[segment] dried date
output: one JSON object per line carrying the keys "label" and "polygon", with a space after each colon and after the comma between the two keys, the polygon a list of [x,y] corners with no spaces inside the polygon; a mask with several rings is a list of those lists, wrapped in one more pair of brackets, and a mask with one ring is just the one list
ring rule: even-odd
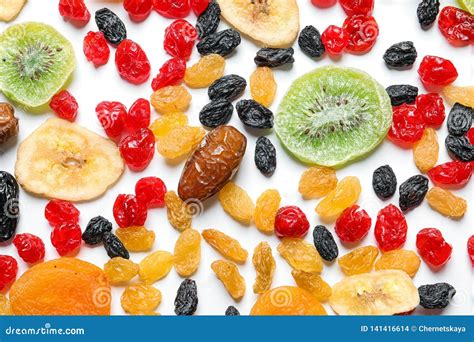
{"label": "dried date", "polygon": [[197,44],[197,50],[201,55],[218,54],[224,57],[228,55],[233,52],[236,47],[240,45],[241,41],[241,37],[239,33],[232,29],[227,29],[207,36]]}
{"label": "dried date", "polygon": [[199,115],[199,119],[202,125],[208,127],[214,128],[225,124],[229,122],[232,116],[234,108],[231,102],[225,99],[217,99],[204,106]]}
{"label": "dried date", "polygon": [[269,129],[273,127],[274,121],[274,117],[272,111],[253,100],[242,100],[237,103],[236,108],[238,115],[240,119],[246,126],[259,129]]}
{"label": "dried date", "polygon": [[233,101],[240,97],[246,89],[247,83],[245,79],[238,75],[230,74],[232,75],[227,75],[217,80],[209,87],[208,92],[209,97],[211,100],[224,99],[229,101]]}
{"label": "dried date", "polygon": [[18,120],[14,115],[14,108],[10,104],[6,103],[0,103],[0,145],[5,144],[11,137],[17,136],[19,127]]}

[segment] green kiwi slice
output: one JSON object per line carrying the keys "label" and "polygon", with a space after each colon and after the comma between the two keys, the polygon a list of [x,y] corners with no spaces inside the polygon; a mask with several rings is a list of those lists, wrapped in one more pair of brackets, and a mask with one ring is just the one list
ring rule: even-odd
{"label": "green kiwi slice", "polygon": [[73,47],[70,42],[51,26],[42,23],[29,22],[10,26],[0,36],[0,90],[10,99],[24,106],[26,110],[36,108],[48,103],[52,96],[63,87],[75,68],[75,59]]}
{"label": "green kiwi slice", "polygon": [[392,112],[390,100],[384,88],[365,72],[356,69],[331,66],[322,67],[302,76],[293,83],[279,106],[275,121],[275,129],[277,135],[286,149],[298,159],[306,163],[332,167],[341,167],[350,162],[365,156],[377,147],[385,137],[392,123]]}

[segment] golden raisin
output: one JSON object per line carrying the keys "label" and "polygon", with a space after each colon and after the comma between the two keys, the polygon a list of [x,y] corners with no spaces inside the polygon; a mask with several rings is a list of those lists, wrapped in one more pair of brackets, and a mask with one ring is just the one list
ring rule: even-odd
{"label": "golden raisin", "polygon": [[456,219],[463,217],[467,210],[467,204],[466,200],[453,194],[451,191],[447,190],[438,187],[434,187],[427,192],[426,198],[431,208],[432,208],[440,213],[445,216]]}
{"label": "golden raisin", "polygon": [[356,203],[362,190],[358,177],[346,177],[337,184],[335,189],[328,193],[326,197],[323,198],[316,208],[316,211],[322,220],[329,221],[333,221],[347,208]]}
{"label": "golden raisin", "polygon": [[144,283],[149,284],[153,283],[165,277],[170,271],[173,266],[173,261],[174,259],[172,254],[166,251],[155,251],[144,258],[139,264],[139,274],[140,278]]}
{"label": "golden raisin", "polygon": [[132,279],[138,274],[139,270],[139,266],[131,260],[125,259],[121,257],[116,257],[109,260],[104,266],[104,271],[110,283],[110,284],[114,285],[130,281]]}
{"label": "golden raisin", "polygon": [[200,127],[182,126],[176,126],[169,131],[166,135],[157,138],[156,147],[157,145],[157,151],[164,157],[168,159],[175,159],[184,157],[191,153],[198,145],[204,137],[206,133],[205,130]]}
{"label": "golden raisin", "polygon": [[274,232],[274,225],[276,214],[280,206],[281,197],[278,191],[273,189],[271,189],[262,193],[257,200],[256,205],[254,216],[255,223],[257,227],[261,232],[269,234]]}
{"label": "golden raisin", "polygon": [[300,179],[298,190],[301,195],[306,199],[312,199],[319,198],[325,196],[330,192],[336,188],[338,180],[336,174],[335,170],[331,168],[322,166],[313,166],[305,171],[302,175]]}
{"label": "golden raisin", "polygon": [[363,247],[360,247],[339,258],[338,261],[339,265],[344,273],[349,276],[358,274],[367,273],[372,271],[375,261],[379,253],[378,248],[373,246],[367,246]]}
{"label": "golden raisin", "polygon": [[192,212],[185,203],[180,198],[174,191],[168,191],[165,195],[165,202],[167,209],[167,214],[168,220],[173,227],[179,231],[183,231],[191,227],[192,221]]}
{"label": "golden raisin", "polygon": [[439,147],[437,135],[436,131],[432,128],[426,128],[421,139],[414,144],[413,153],[415,163],[417,167],[421,172],[425,173],[435,166],[438,160],[439,151]]}
{"label": "golden raisin", "polygon": [[269,290],[271,286],[275,269],[275,261],[272,254],[272,250],[270,246],[267,242],[261,242],[255,248],[252,260],[254,267],[256,271],[256,278],[254,283],[253,288],[254,293],[259,294],[263,293]]}
{"label": "golden raisin", "polygon": [[183,112],[187,110],[190,104],[192,98],[189,92],[182,86],[169,86],[159,89],[151,95],[151,103],[157,112],[161,114],[169,114],[179,112]]}
{"label": "golden raisin", "polygon": [[133,227],[119,228],[115,231],[117,236],[121,241],[129,252],[145,252],[150,250],[153,246],[155,239],[155,232],[148,230],[142,226],[131,226]]}
{"label": "golden raisin", "polygon": [[0,293],[0,316],[5,315],[13,315],[13,311],[12,311],[9,299],[6,296],[6,295]]}
{"label": "golden raisin", "polygon": [[259,103],[268,108],[273,103],[277,89],[277,84],[274,78],[273,72],[271,68],[265,67],[259,67],[250,75],[250,89],[252,98]]}
{"label": "golden raisin", "polygon": [[203,238],[224,257],[237,263],[245,263],[248,256],[248,252],[242,247],[238,241],[220,231],[213,229],[207,229],[202,232]]}
{"label": "golden raisin", "polygon": [[280,254],[288,263],[293,269],[309,272],[321,272],[323,268],[323,261],[313,245],[301,239],[291,238],[284,238],[278,246],[277,249]]}
{"label": "golden raisin", "polygon": [[180,235],[175,245],[174,250],[174,263],[175,269],[178,274],[183,277],[187,277],[193,274],[198,268],[200,263],[201,255],[201,237],[198,231],[191,229],[185,229]]}
{"label": "golden raisin", "polygon": [[249,196],[246,191],[233,182],[229,182],[220,190],[219,195],[219,200],[225,212],[227,212],[231,217],[240,222],[244,224],[250,224],[254,215],[255,210],[255,206],[252,200]]}
{"label": "golden raisin", "polygon": [[187,69],[185,74],[184,81],[189,88],[205,88],[211,85],[215,81],[220,78],[224,75],[225,63],[225,59],[221,56],[217,54],[211,54],[202,57],[197,63]]}
{"label": "golden raisin", "polygon": [[231,262],[223,260],[217,260],[212,263],[211,266],[212,269],[215,273],[218,278],[223,284],[227,290],[230,295],[235,299],[239,299],[243,297],[245,293],[246,287],[244,278],[241,276],[237,265]]}
{"label": "golden raisin", "polygon": [[404,271],[406,273],[411,277],[415,276],[420,266],[421,261],[418,255],[414,251],[408,250],[395,250],[384,253],[382,255],[375,264],[375,270],[389,270],[391,269]]}
{"label": "golden raisin", "polygon": [[443,94],[447,101],[452,107],[455,103],[459,103],[465,106],[474,107],[474,86],[467,86],[463,87],[455,86],[447,86],[443,88]]}
{"label": "golden raisin", "polygon": [[152,286],[144,284],[135,284],[126,288],[123,293],[121,297],[121,305],[124,311],[131,314],[148,314],[155,310],[161,302],[162,298],[161,292],[159,290]]}
{"label": "golden raisin", "polygon": [[161,118],[157,119],[151,124],[150,128],[154,134],[156,139],[161,138],[165,136],[174,128],[180,126],[186,126],[188,123],[188,118],[186,114],[179,112],[162,116]]}
{"label": "golden raisin", "polygon": [[292,275],[297,285],[301,288],[309,292],[317,298],[320,302],[324,302],[328,300],[332,294],[332,290],[330,286],[321,278],[321,276],[315,273],[310,273],[302,271],[297,270],[293,270]]}

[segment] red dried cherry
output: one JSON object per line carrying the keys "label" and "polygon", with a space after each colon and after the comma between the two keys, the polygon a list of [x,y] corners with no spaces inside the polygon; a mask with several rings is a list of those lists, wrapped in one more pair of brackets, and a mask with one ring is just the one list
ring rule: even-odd
{"label": "red dried cherry", "polygon": [[441,10],[438,22],[439,28],[450,44],[457,46],[465,46],[474,42],[474,16],[468,12],[452,6],[446,6]]}
{"label": "red dried cherry", "polygon": [[451,256],[452,250],[452,246],[448,243],[447,243],[439,230],[435,228],[426,228],[419,231],[416,238],[416,245],[419,253],[423,260],[431,267],[437,269],[445,265],[449,260]]}
{"label": "red dried cherry", "polygon": [[428,175],[432,182],[436,185],[440,187],[447,188],[459,188],[465,186],[469,181],[473,172],[471,163],[464,162],[456,160],[435,166],[435,167],[428,171]]}
{"label": "red dried cherry", "polygon": [[400,146],[406,148],[412,146],[412,144],[420,140],[423,135],[425,127],[425,122],[414,105],[404,104],[393,108],[393,120],[392,125],[388,133],[388,136],[391,141]]}
{"label": "red dried cherry", "polygon": [[97,32],[89,31],[84,38],[83,45],[83,51],[88,61],[92,62],[96,67],[106,64],[108,62],[110,55],[110,49],[104,36],[103,32]]}
{"label": "red dried cherry", "polygon": [[151,208],[162,207],[165,205],[165,195],[167,191],[166,185],[160,178],[156,177],[146,177],[139,180],[136,184],[135,189],[135,193],[137,198],[139,202],[143,203],[147,208]]}
{"label": "red dried cherry", "polygon": [[330,25],[321,35],[321,39],[325,47],[327,52],[331,55],[341,55],[347,46],[349,41],[349,37],[348,37],[343,29],[339,27],[334,25]]}
{"label": "red dried cherry", "polygon": [[299,208],[295,206],[287,206],[279,209],[277,212],[274,225],[275,231],[276,236],[280,238],[288,237],[293,238],[299,238],[304,237],[307,233],[309,229],[309,223],[306,216],[303,211]]}
{"label": "red dried cherry", "polygon": [[[200,15],[208,8],[210,0],[190,0],[190,5],[192,9],[196,16],[198,16]],[[335,1],[337,0],[333,0]]]}
{"label": "red dried cherry", "polygon": [[124,0],[123,3],[124,8],[128,13],[131,19],[135,21],[143,21],[148,17],[151,12],[153,5],[153,0]]}
{"label": "red dried cherry", "polygon": [[344,210],[337,220],[335,224],[335,231],[338,236],[343,242],[352,243],[357,242],[363,239],[367,234],[370,229],[372,221],[370,217],[365,210],[361,209],[358,205],[354,205]]}
{"label": "red dried cherry", "polygon": [[336,4],[337,0],[311,0],[312,4],[317,7],[324,8],[328,8]]}
{"label": "red dried cherry", "polygon": [[119,45],[116,51],[115,58],[116,66],[121,77],[127,81],[134,84],[141,84],[149,79],[151,68],[150,63],[146,54],[142,48],[136,43],[129,39],[124,39]]}
{"label": "red dried cherry", "polygon": [[119,148],[122,156],[129,168],[134,171],[142,171],[148,166],[154,156],[155,146],[155,138],[153,132],[147,128],[142,128],[137,131],[123,138],[120,144]]}
{"label": "red dried cherry", "polygon": [[127,114],[127,110],[125,106],[119,102],[115,102],[103,101],[97,105],[96,109],[96,113],[99,120],[106,133],[110,138],[115,139],[119,137],[122,133],[124,128],[124,121]]}
{"label": "red dried cherry", "polygon": [[128,111],[127,115],[125,117],[124,122],[127,129],[131,132],[135,132],[141,128],[146,128],[149,126],[151,113],[150,104],[148,100],[141,98],[136,100],[133,104]]}
{"label": "red dried cherry", "polygon": [[52,227],[58,226],[64,223],[72,223],[77,224],[79,221],[80,211],[75,207],[73,203],[67,201],[61,200],[50,200],[46,206],[44,214],[46,219]]}
{"label": "red dried cherry", "polygon": [[80,228],[78,224],[66,222],[55,227],[51,233],[51,241],[56,250],[60,256],[64,256],[72,254],[80,248],[82,239],[82,233]]}
{"label": "red dried cherry", "polygon": [[113,208],[113,213],[116,223],[122,228],[133,226],[143,226],[146,220],[147,216],[147,209],[144,203],[140,202],[135,195],[131,195],[119,194],[116,199]]}
{"label": "red dried cherry", "polygon": [[27,233],[22,234],[17,234],[14,239],[13,243],[17,249],[19,255],[25,262],[30,263],[35,263],[42,260],[45,255],[45,246],[42,240],[37,236]]}
{"label": "red dried cherry", "polygon": [[434,93],[430,93],[428,94],[422,94],[417,96],[416,101],[417,112],[420,114],[427,126],[428,125],[438,127],[442,125],[445,119],[445,108],[443,100],[438,94]]}
{"label": "red dried cherry", "polygon": [[349,40],[346,49],[349,52],[357,54],[362,54],[367,52],[374,46],[379,33],[379,28],[377,22],[372,16],[360,15],[354,15],[347,18],[346,19],[343,24],[343,28]]}
{"label": "red dried cherry", "polygon": [[73,95],[68,92],[67,90],[63,90],[53,96],[51,100],[49,105],[50,107],[58,117],[72,122],[76,119],[78,108],[78,104],[76,100]]}
{"label": "red dried cherry", "polygon": [[181,58],[172,58],[163,64],[163,65],[159,70],[159,74],[153,79],[152,83],[152,87],[153,91],[169,86],[179,85],[183,80],[185,75],[186,67],[186,61]]}
{"label": "red dried cherry", "polygon": [[77,22],[81,24],[85,24],[89,21],[91,16],[83,0],[59,0],[59,12],[61,16],[67,19],[70,19]]}
{"label": "red dried cherry", "polygon": [[404,214],[395,206],[390,204],[378,212],[375,228],[375,237],[380,249],[385,252],[397,249],[403,246],[406,241],[408,227]]}
{"label": "red dried cherry", "polygon": [[18,272],[18,266],[17,262],[13,257],[6,255],[0,255],[0,291],[3,290],[15,280]]}
{"label": "red dried cherry", "polygon": [[167,18],[175,19],[178,18],[183,18],[189,15],[191,8],[189,0],[153,0],[153,7],[158,13]]}
{"label": "red dried cherry", "polygon": [[468,240],[467,246],[468,252],[468,254],[470,258],[472,266],[474,267],[474,235],[472,235]]}
{"label": "red dried cherry", "polygon": [[419,67],[418,72],[422,82],[426,86],[445,86],[450,84],[454,82],[458,77],[458,73],[455,67],[451,61],[444,59],[440,57],[432,56],[425,56],[422,61]]}
{"label": "red dried cherry", "polygon": [[343,9],[349,17],[350,16],[359,14],[366,15],[371,15],[373,11],[374,7],[374,0],[339,0],[340,3]]}
{"label": "red dried cherry", "polygon": [[165,31],[164,46],[165,51],[170,55],[174,57],[183,58],[187,60],[191,56],[194,45],[196,40],[198,36],[195,27],[184,19],[180,19],[175,21],[168,26]]}
{"label": "red dried cherry", "polygon": [[471,129],[467,132],[466,136],[471,144],[474,145],[474,127],[473,128],[469,128]]}

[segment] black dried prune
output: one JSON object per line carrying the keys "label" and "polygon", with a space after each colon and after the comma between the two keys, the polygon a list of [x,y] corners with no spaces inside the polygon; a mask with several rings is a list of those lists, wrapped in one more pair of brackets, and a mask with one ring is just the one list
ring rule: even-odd
{"label": "black dried prune", "polygon": [[267,176],[271,176],[274,172],[276,168],[277,164],[276,150],[274,146],[271,141],[267,138],[262,136],[258,138],[256,144],[254,160],[257,167],[261,173]]}
{"label": "black dried prune", "polygon": [[208,127],[214,128],[225,124],[229,122],[232,116],[234,108],[232,104],[228,100],[224,99],[220,99],[213,101],[204,106],[199,115],[199,119],[202,125]]}
{"label": "black dried prune", "polygon": [[391,197],[395,194],[397,187],[397,179],[395,174],[392,169],[389,165],[385,165],[376,169],[373,174],[373,178],[372,183],[374,191],[378,197],[384,200]]}
{"label": "black dried prune", "polygon": [[243,93],[247,85],[246,81],[243,77],[233,74],[229,75],[226,75],[215,81],[211,85],[208,90],[208,95],[211,100],[224,99],[229,101],[233,101],[240,97]]}
{"label": "black dried prune", "polygon": [[310,25],[304,28],[301,32],[298,39],[298,43],[302,51],[308,55],[312,57],[317,58],[321,57],[325,52],[325,47],[322,42],[320,33],[314,26]]}
{"label": "black dried prune", "polygon": [[387,65],[393,68],[403,68],[408,67],[413,65],[417,58],[417,52],[412,41],[405,41],[393,45],[386,51],[383,57],[384,60]]}
{"label": "black dried prune", "polygon": [[121,257],[125,259],[129,259],[129,253],[128,251],[118,237],[113,234],[114,233],[109,232],[105,232],[103,235],[103,241],[104,247],[107,253],[110,258],[119,257]]}
{"label": "black dried prune", "polygon": [[198,300],[197,287],[195,281],[191,279],[185,279],[180,285],[179,289],[178,289],[174,304],[175,304],[175,315],[188,316],[193,315],[197,309],[198,304]]}
{"label": "black dried prune", "polygon": [[5,171],[0,171],[0,242],[4,242],[10,240],[15,234],[20,217],[19,194],[19,186],[15,178],[9,173]]}
{"label": "black dried prune", "polygon": [[95,20],[98,28],[104,35],[107,40],[112,44],[117,45],[127,38],[127,33],[126,28],[124,24],[120,18],[113,12],[107,8],[103,8],[95,12]]}
{"label": "black dried prune", "polygon": [[408,85],[394,85],[387,87],[386,91],[390,97],[392,106],[398,106],[405,103],[409,104],[414,103],[418,94],[418,88],[414,86]]}
{"label": "black dried prune", "polygon": [[455,103],[450,112],[447,121],[447,127],[450,134],[456,136],[461,136],[466,134],[472,126],[474,114],[474,109],[463,105],[458,103]]}
{"label": "black dried prune", "polygon": [[324,226],[319,225],[314,228],[313,232],[313,236],[314,244],[318,252],[323,259],[330,262],[336,260],[339,254],[338,247],[330,231]]}
{"label": "black dried prune", "polygon": [[439,12],[440,3],[439,0],[422,0],[418,6],[417,11],[418,20],[422,28],[427,28],[432,25],[435,21]]}
{"label": "black dried prune", "polygon": [[112,223],[108,220],[101,216],[96,216],[90,220],[83,234],[82,233],[82,238],[85,243],[89,245],[95,245],[100,243],[103,241],[103,237],[105,232],[110,232],[112,229]]}
{"label": "black dried prune", "polygon": [[449,305],[450,301],[456,293],[456,291],[454,287],[447,283],[438,283],[434,284],[430,284],[421,286],[418,289],[420,299],[420,304],[423,308],[430,309],[441,309],[445,308]]}
{"label": "black dried prune", "polygon": [[240,311],[239,313],[238,309],[233,306],[230,306],[226,309],[225,314],[227,316],[240,316]]}
{"label": "black dried prune", "polygon": [[215,1],[211,1],[208,6],[206,10],[201,14],[199,16],[196,23],[196,27],[198,34],[198,38],[202,39],[207,36],[216,32],[218,28],[220,21],[221,10],[219,4]]}
{"label": "black dried prune", "polygon": [[242,100],[237,103],[236,108],[238,115],[240,119],[246,126],[254,128],[263,129],[268,129],[273,127],[274,121],[274,117],[272,111],[260,104],[253,100]]}
{"label": "black dried prune", "polygon": [[280,48],[282,49],[274,48],[263,48],[258,51],[254,60],[257,66],[264,66],[272,68],[275,68],[286,64],[290,64],[294,63],[294,48]]}
{"label": "black dried prune", "polygon": [[241,41],[241,37],[239,33],[232,29],[227,29],[207,36],[197,44],[197,50],[201,55],[218,54],[224,57],[228,55],[233,52],[236,47],[240,45]]}
{"label": "black dried prune", "polygon": [[412,209],[420,205],[423,201],[425,197],[428,190],[428,185],[429,181],[425,176],[417,175],[410,178],[400,185],[399,192],[399,206],[402,211],[407,211]]}
{"label": "black dried prune", "polygon": [[448,151],[449,155],[454,159],[460,160],[464,162],[470,162],[474,161],[474,147],[466,136],[459,137],[451,135],[447,135],[445,142],[445,146]]}

